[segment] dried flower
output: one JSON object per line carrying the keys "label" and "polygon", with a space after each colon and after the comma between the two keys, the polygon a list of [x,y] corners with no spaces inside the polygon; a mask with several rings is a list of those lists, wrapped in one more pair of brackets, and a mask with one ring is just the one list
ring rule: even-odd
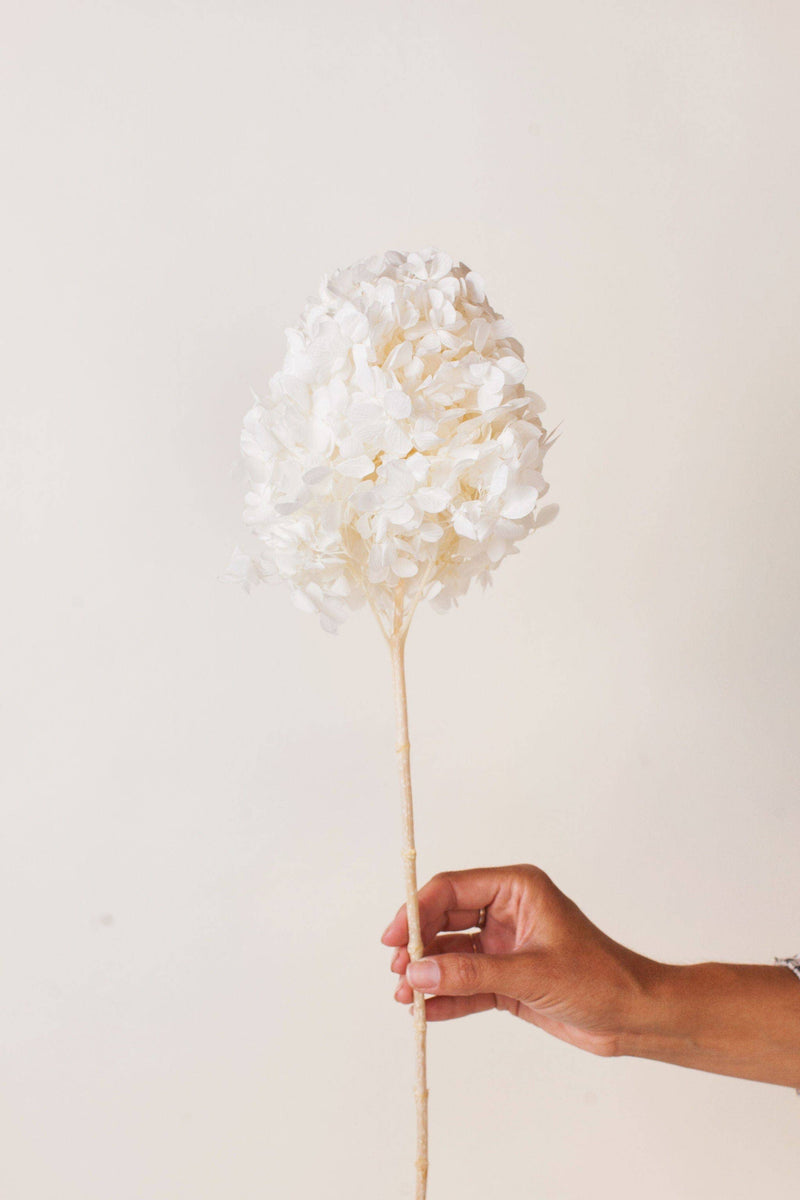
{"label": "dried flower", "polygon": [[[492,569],[518,548],[518,541],[556,515],[556,506],[538,507],[549,486],[541,476],[542,459],[552,440],[538,419],[544,402],[524,387],[523,351],[506,320],[489,305],[481,278],[434,247],[418,252],[394,251],[358,262],[323,279],[318,296],[309,300],[297,326],[286,330],[288,346],[283,368],[270,378],[267,398],[257,400],[245,417],[241,445],[250,480],[244,516],[258,547],[250,556],[236,549],[227,576],[249,586],[260,579],[285,579],[299,607],[317,612],[324,628],[334,633],[350,610],[369,600],[391,650],[403,823],[403,859],[411,962],[423,956],[417,886],[404,651],[411,615],[423,597],[442,610],[455,603],[476,577],[487,583]],[[415,990],[416,1200],[426,1200],[428,1163],[425,999]]]}
{"label": "dried flower", "polygon": [[236,549],[226,577],[250,585],[259,580],[285,580],[299,608],[318,613],[324,629],[334,632],[350,612],[368,598],[383,625],[391,620],[399,596],[408,615],[423,597],[443,611],[465,593],[474,577],[488,584],[491,570],[516,549],[519,541],[555,516],[557,505],[538,506],[548,487],[541,473],[543,456],[552,443],[541,423],[542,399],[524,387],[527,368],[510,324],[489,305],[480,276],[432,246],[422,251],[394,251],[359,261],[324,278],[316,296],[309,299],[297,325],[288,330],[285,361],[246,416],[240,444],[250,480],[243,517],[258,542],[252,555]]}

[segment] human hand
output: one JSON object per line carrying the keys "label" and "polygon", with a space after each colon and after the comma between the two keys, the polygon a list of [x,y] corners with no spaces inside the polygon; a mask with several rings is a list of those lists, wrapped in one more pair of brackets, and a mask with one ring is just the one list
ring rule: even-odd
{"label": "human hand", "polygon": [[[406,905],[402,905],[380,940],[397,948],[390,969],[402,977],[394,994],[399,1003],[411,1004],[414,987],[432,997],[426,1000],[427,1021],[447,1020],[496,1008],[506,1011],[581,1049],[606,1057],[620,1053],[620,1035],[634,1032],[642,1024],[649,984],[660,965],[620,945],[599,930],[541,869],[528,864],[445,872],[435,875],[418,893],[424,960],[409,963]],[[463,932],[475,926],[480,908],[487,909],[484,929],[471,934]]]}

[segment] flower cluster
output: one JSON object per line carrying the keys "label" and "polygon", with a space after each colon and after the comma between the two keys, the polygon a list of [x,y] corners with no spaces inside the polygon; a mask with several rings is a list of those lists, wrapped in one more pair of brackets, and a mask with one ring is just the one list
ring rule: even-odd
{"label": "flower cluster", "polygon": [[551,442],[539,418],[544,402],[526,387],[523,351],[508,322],[489,305],[480,276],[433,246],[419,252],[392,251],[361,261],[323,278],[318,295],[308,300],[297,326],[286,330],[287,350],[282,369],[270,378],[266,397],[258,399],[245,418],[240,445],[249,477],[244,520],[258,540],[253,555],[236,550],[226,576],[248,585],[265,578],[286,580],[299,607],[319,614],[323,627],[334,632],[350,611],[368,599],[384,624],[425,598],[442,610],[456,602],[476,577],[486,584],[490,573],[531,532],[555,516],[556,506],[537,507],[548,486],[541,474],[543,456]]}

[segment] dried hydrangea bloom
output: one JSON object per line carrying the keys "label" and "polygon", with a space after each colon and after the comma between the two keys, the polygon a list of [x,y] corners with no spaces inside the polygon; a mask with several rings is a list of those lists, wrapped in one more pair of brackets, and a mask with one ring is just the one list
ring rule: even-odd
{"label": "dried hydrangea bloom", "polygon": [[523,349],[507,321],[490,306],[481,277],[433,246],[419,252],[394,251],[359,261],[322,279],[318,296],[309,299],[297,325],[286,330],[288,347],[283,365],[245,417],[241,445],[249,477],[244,520],[256,538],[256,550],[249,555],[236,548],[227,576],[249,585],[262,579],[287,581],[300,608],[318,613],[324,628],[334,632],[352,609],[369,599],[383,623],[390,621],[399,594],[408,613],[422,597],[444,611],[478,578],[487,584],[491,572],[525,536],[555,516],[556,506],[539,507],[548,487],[540,471],[550,441],[541,422],[542,399],[526,388]]}

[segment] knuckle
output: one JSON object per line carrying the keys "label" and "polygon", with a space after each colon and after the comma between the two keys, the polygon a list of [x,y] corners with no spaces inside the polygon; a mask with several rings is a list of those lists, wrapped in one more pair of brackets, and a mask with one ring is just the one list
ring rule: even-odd
{"label": "knuckle", "polygon": [[454,985],[461,991],[470,992],[476,989],[478,982],[478,971],[475,957],[471,955],[453,955],[451,965]]}
{"label": "knuckle", "polygon": [[445,871],[440,871],[433,875],[428,882],[425,889],[430,889],[431,893],[436,894],[440,893],[443,889],[450,889],[451,885],[449,873]]}
{"label": "knuckle", "polygon": [[546,888],[552,885],[552,881],[543,869],[538,866],[531,864],[525,864],[516,868],[519,873],[522,880],[527,883],[541,889]]}
{"label": "knuckle", "polygon": [[596,1056],[607,1058],[616,1057],[620,1056],[619,1044],[616,1038],[612,1036],[600,1037],[596,1042],[588,1046],[589,1052]]}
{"label": "knuckle", "polygon": [[432,878],[430,882],[433,888],[445,898],[445,900],[451,904],[455,904],[455,889],[453,881],[453,872],[444,870],[436,873]]}

